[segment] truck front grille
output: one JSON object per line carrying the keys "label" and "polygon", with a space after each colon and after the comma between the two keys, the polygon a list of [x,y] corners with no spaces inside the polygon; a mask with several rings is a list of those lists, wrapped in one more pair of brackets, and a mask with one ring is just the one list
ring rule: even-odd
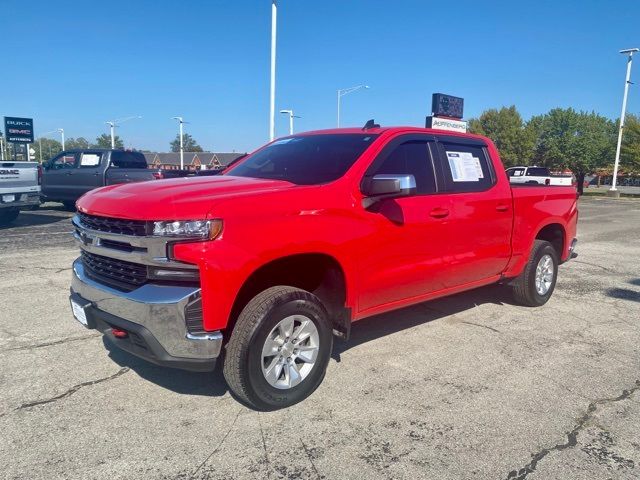
{"label": "truck front grille", "polygon": [[147,267],[143,265],[98,255],[82,250],[81,253],[82,262],[87,274],[102,283],[120,290],[130,291],[144,284],[147,280]]}
{"label": "truck front grille", "polygon": [[78,212],[78,216],[82,225],[89,229],[116,234],[136,236],[143,236],[147,235],[147,222],[138,220],[132,220],[120,219],[90,215]]}

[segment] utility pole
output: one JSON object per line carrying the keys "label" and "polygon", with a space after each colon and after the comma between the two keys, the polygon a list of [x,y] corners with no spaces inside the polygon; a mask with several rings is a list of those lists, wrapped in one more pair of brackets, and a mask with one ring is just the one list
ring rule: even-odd
{"label": "utility pole", "polygon": [[272,13],[271,36],[271,59],[270,82],[270,141],[273,141],[275,137],[275,82],[276,60],[276,44],[277,10],[276,0],[272,0]]}
{"label": "utility pole", "polygon": [[620,197],[616,187],[617,183],[617,177],[623,132],[626,113],[626,109],[629,86],[631,82],[630,79],[633,54],[640,51],[638,48],[632,48],[619,51],[622,54],[628,54],[627,64],[625,84],[623,98],[621,115],[620,120],[614,168],[611,188],[608,192],[608,195],[615,197]]}
{"label": "utility pole", "polygon": [[181,170],[184,169],[184,160],[183,139],[183,126],[184,122],[183,117],[177,116],[171,118],[178,120],[179,124],[179,130],[180,152],[180,166]]}
{"label": "utility pole", "polygon": [[111,121],[104,122],[110,126],[111,146],[112,149],[115,149],[115,128],[120,124],[133,119],[139,119],[143,117],[138,115],[139,116],[132,116],[124,118]]}
{"label": "utility pole", "polygon": [[64,129],[62,128],[60,128],[56,130],[61,133],[61,141],[62,149],[64,152],[65,148],[65,142]]}

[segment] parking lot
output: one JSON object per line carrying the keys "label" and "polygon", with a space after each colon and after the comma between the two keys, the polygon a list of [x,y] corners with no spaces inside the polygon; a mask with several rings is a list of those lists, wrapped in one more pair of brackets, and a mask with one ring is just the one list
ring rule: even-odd
{"label": "parking lot", "polygon": [[580,201],[578,258],[562,266],[554,297],[544,307],[533,309],[513,305],[506,287],[493,286],[365,320],[354,326],[350,342],[337,344],[323,384],[309,399],[291,408],[269,413],[252,411],[235,400],[228,391],[221,373],[191,373],[157,367],[104,345],[100,335],[85,329],[71,317],[68,299],[71,261],[78,255],[70,234],[70,213],[50,203],[35,212],[24,212],[13,227],[0,229],[0,289],[3,299],[0,315],[0,460],[3,478],[149,478],[172,479],[287,478],[338,479],[417,478],[450,479],[637,479],[640,471],[640,201],[591,198]]}

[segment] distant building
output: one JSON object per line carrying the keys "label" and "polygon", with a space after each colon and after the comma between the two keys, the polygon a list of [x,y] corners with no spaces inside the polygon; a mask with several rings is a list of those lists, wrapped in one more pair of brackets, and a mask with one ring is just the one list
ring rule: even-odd
{"label": "distant building", "polygon": [[[243,155],[243,153],[215,152],[184,152],[184,168],[189,170],[212,169],[220,169],[225,167],[234,160]],[[170,152],[168,153],[144,153],[148,165],[153,168],[170,169],[180,169],[180,152]]]}

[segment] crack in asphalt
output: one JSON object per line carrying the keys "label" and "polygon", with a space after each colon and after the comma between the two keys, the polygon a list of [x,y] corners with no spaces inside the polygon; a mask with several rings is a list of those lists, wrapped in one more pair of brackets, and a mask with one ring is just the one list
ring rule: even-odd
{"label": "crack in asphalt", "polygon": [[270,462],[266,445],[264,433],[260,417],[260,412],[257,412],[262,442],[266,464],[267,470],[267,478],[270,478],[271,470]]}
{"label": "crack in asphalt", "polygon": [[65,392],[61,394],[47,399],[34,401],[25,403],[15,408],[14,411],[17,411],[55,402],[68,397],[72,395],[84,387],[99,384],[117,378],[131,370],[127,367],[123,367],[116,373],[110,376],[81,383],[72,387]]}
{"label": "crack in asphalt", "polygon": [[569,432],[567,432],[567,439],[565,443],[559,444],[549,448],[545,448],[536,453],[531,455],[532,460],[522,468],[510,471],[505,480],[524,480],[528,475],[536,470],[538,463],[550,453],[554,451],[562,451],[576,446],[578,434],[583,430],[587,423],[593,416],[599,406],[613,403],[629,399],[634,393],[640,389],[640,380],[636,380],[634,386],[628,389],[623,390],[621,394],[616,397],[596,400],[590,403],[586,411],[579,419],[575,427]]}
{"label": "crack in asphalt", "polygon": [[66,338],[54,341],[48,342],[32,345],[26,345],[8,348],[0,351],[2,353],[12,351],[28,350],[58,345],[71,342],[80,341],[101,336],[101,334],[92,334],[79,337],[74,337]]}
{"label": "crack in asphalt", "polygon": [[500,331],[494,328],[489,326],[476,323],[467,321],[462,321],[459,323],[470,325],[479,327],[487,329],[492,331],[496,333],[501,333]]}
{"label": "crack in asphalt", "polygon": [[222,446],[233,429],[242,410],[242,408],[238,410],[238,411],[232,423],[220,442],[198,467],[188,478],[193,479],[195,476],[208,461]]}
{"label": "crack in asphalt", "polygon": [[309,450],[301,438],[300,441],[302,445],[308,459],[318,479],[319,480],[320,480],[325,477],[320,475],[313,461],[313,460],[312,456]]}

